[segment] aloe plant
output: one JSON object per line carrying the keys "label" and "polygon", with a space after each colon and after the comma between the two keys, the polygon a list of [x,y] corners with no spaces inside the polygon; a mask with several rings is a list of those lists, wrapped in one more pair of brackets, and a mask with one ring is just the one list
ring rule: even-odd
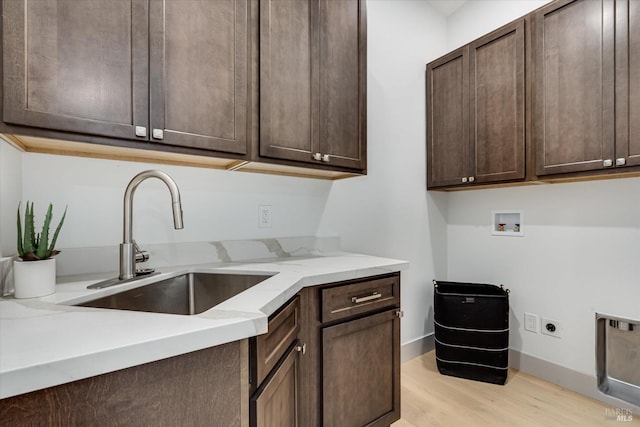
{"label": "aloe plant", "polygon": [[49,204],[41,233],[35,233],[34,221],[33,204],[27,201],[25,213],[24,232],[23,236],[22,223],[19,203],[17,215],[17,229],[18,233],[17,240],[19,257],[25,261],[35,261],[47,259],[61,252],[55,249],[55,244],[66,215],[66,207],[60,222],[55,231],[50,245],[49,242],[49,229],[52,217],[53,205]]}

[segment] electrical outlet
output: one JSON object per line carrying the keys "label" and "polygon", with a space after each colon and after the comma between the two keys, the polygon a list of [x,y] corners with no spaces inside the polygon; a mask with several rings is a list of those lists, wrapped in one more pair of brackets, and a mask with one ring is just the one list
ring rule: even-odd
{"label": "electrical outlet", "polygon": [[272,206],[262,205],[264,206],[259,206],[259,228],[267,229],[268,228],[272,228]]}
{"label": "electrical outlet", "polygon": [[556,320],[542,317],[541,320],[541,332],[544,334],[556,337],[561,339],[563,330],[560,322]]}
{"label": "electrical outlet", "polygon": [[525,330],[532,331],[530,332],[538,333],[538,316],[535,314],[529,313],[525,313]]}

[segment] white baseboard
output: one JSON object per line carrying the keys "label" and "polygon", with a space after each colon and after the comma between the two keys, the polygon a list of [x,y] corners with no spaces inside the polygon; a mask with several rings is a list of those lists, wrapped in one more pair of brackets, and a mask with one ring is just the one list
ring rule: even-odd
{"label": "white baseboard", "polygon": [[623,408],[632,410],[633,414],[640,414],[640,407],[616,398],[607,395],[601,392],[597,387],[597,379],[595,375],[591,376],[520,352],[510,348],[509,355],[509,366],[523,372],[602,402],[614,408]]}
{"label": "white baseboard", "polygon": [[418,357],[427,352],[434,350],[435,346],[434,337],[434,332],[408,342],[401,345],[401,364],[416,357]]}
{"label": "white baseboard", "polygon": [[[510,348],[509,353],[509,366],[520,371],[576,392],[602,402],[614,408],[629,409],[634,414],[640,414],[640,407],[602,393],[597,387],[597,380],[595,376],[591,376],[520,352]],[[403,344],[401,348],[401,362],[403,363],[430,351],[434,350],[435,346],[433,332],[424,336]]]}

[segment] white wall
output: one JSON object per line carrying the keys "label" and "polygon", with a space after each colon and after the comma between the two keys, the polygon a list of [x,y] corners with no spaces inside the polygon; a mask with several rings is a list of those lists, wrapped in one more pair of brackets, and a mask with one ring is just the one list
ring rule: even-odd
{"label": "white wall", "polygon": [[17,238],[16,219],[17,207],[22,195],[22,153],[0,138],[0,258],[14,255],[17,250],[16,245]]}
{"label": "white wall", "polygon": [[[640,178],[469,191],[452,193],[448,196],[448,278],[452,280],[502,283],[511,289],[511,347],[524,353],[588,375],[595,375],[595,312],[640,320]],[[456,48],[542,5],[547,1],[470,1],[449,17],[447,30],[449,49]],[[524,211],[525,237],[496,237],[490,235],[490,213],[499,209],[516,209]],[[524,312],[533,313],[560,321],[563,327],[562,339],[524,331]]]}
{"label": "white wall", "polygon": [[[511,320],[510,347],[532,356],[590,375],[595,375],[595,312],[640,320],[640,178],[625,179],[460,192],[449,195],[448,240],[448,278],[454,280],[503,284],[510,289]],[[515,209],[524,211],[525,237],[491,236],[491,210]],[[531,313],[560,321],[563,328],[561,339],[524,330],[524,312]]]}
{"label": "white wall", "polygon": [[446,194],[426,193],[425,94],[425,64],[445,53],[445,20],[424,1],[391,1],[369,0],[367,4],[368,22],[368,176],[336,182],[330,194],[320,229],[324,233],[336,233],[341,236],[343,249],[352,251],[408,260],[412,264],[402,277],[402,305],[405,315],[402,324],[402,343],[417,339],[432,331],[432,314],[429,309],[433,298],[431,280],[435,277],[442,278],[446,273]]}
{"label": "white wall", "polygon": [[[169,191],[158,179],[147,180],[137,188],[134,199],[134,236],[141,245],[152,243],[225,240],[237,239],[315,235],[332,182],[326,181],[178,166],[173,166],[28,153],[21,153],[22,173],[11,173],[3,166],[1,174],[3,186],[23,186],[21,199],[35,201],[36,221],[41,220],[49,202],[54,204],[54,223],[58,221],[66,204],[68,213],[56,247],[71,248],[118,245],[122,240],[122,215],[124,190],[133,176],[146,169],[158,169],[167,172],[180,187],[184,214],[184,230],[173,230]],[[2,228],[15,229],[15,206],[17,201],[6,199],[2,193]],[[258,229],[258,205],[272,205],[273,227],[269,229]],[[4,151],[13,149],[6,143],[1,142],[3,162],[10,159]],[[4,249],[15,253],[15,242],[5,242]],[[10,217],[4,217],[5,206],[9,207]]]}

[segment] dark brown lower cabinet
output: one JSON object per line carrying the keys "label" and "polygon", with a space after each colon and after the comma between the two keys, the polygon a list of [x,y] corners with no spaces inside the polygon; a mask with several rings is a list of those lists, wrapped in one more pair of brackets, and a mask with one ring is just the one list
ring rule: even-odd
{"label": "dark brown lower cabinet", "polygon": [[256,392],[251,400],[251,426],[256,427],[296,427],[300,425],[298,405],[300,392],[299,371],[300,348],[296,342],[289,350],[280,363],[273,371],[271,375]]}
{"label": "dark brown lower cabinet", "polygon": [[399,366],[399,343],[400,321],[396,309],[388,311],[324,328],[322,332],[323,400],[323,427],[333,427],[387,426],[398,419],[400,414]]}
{"label": "dark brown lower cabinet", "polygon": [[301,311],[304,317],[301,323],[300,339],[306,343],[306,353],[301,359],[300,423],[306,427],[343,427],[388,426],[400,418],[400,273],[392,273],[307,288],[300,293]]}
{"label": "dark brown lower cabinet", "polygon": [[242,340],[53,387],[0,400],[0,424],[15,426],[83,426],[88,425],[131,426],[176,426],[299,427],[343,427],[388,426],[400,418],[400,274],[393,273],[306,288],[270,316],[267,333],[247,340]]}
{"label": "dark brown lower cabinet", "polygon": [[248,395],[247,340],[218,346],[77,381],[0,400],[0,424],[4,426],[215,426],[232,426],[243,427],[248,425],[246,406]]}
{"label": "dark brown lower cabinet", "polygon": [[250,423],[252,427],[295,427],[302,425],[300,421],[299,400],[301,383],[300,378],[300,358],[306,348],[298,339],[301,323],[300,297],[296,296],[270,316],[268,323],[268,333],[250,339],[250,370],[252,379],[251,384],[252,396],[250,400]]}

